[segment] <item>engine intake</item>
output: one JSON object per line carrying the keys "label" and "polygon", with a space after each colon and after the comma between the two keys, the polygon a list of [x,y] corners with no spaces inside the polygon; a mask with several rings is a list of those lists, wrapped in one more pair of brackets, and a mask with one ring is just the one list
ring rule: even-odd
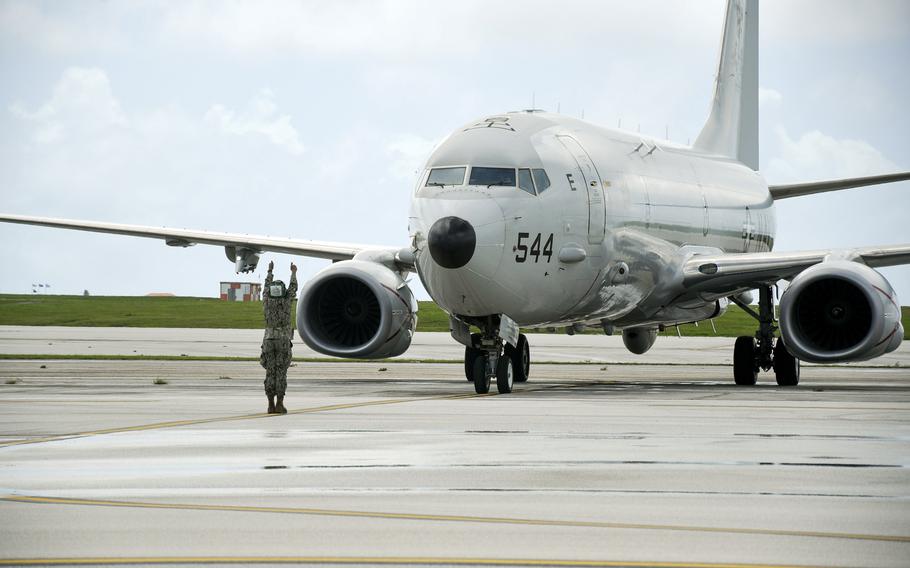
{"label": "engine intake", "polygon": [[800,359],[811,362],[859,361],[874,358],[896,349],[903,337],[903,328],[901,324],[899,303],[893,289],[884,277],[872,268],[856,262],[840,260],[818,264],[807,269],[796,277],[781,299],[781,332],[785,344],[792,354]]}
{"label": "engine intake", "polygon": [[300,336],[309,347],[321,353],[333,356],[355,358],[382,358],[400,355],[409,347],[416,325],[417,306],[412,293],[399,274],[383,265],[368,261],[350,260],[335,263],[320,272],[303,287],[298,305],[298,325]]}

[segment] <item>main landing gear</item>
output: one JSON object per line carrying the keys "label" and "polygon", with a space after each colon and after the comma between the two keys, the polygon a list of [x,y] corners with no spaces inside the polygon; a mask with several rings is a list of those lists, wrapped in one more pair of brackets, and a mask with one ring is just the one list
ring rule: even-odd
{"label": "main landing gear", "polygon": [[483,334],[475,333],[471,335],[472,345],[465,348],[465,373],[467,380],[473,382],[476,394],[485,394],[489,392],[492,380],[495,378],[498,393],[503,394],[512,392],[513,384],[527,382],[530,368],[530,357],[528,341],[524,334],[519,334],[516,346],[505,343],[499,336],[485,338]]}
{"label": "main landing gear", "polygon": [[734,378],[737,385],[756,385],[759,369],[767,371],[773,368],[778,386],[793,386],[799,384],[800,362],[786,348],[782,340],[774,337],[776,330],[773,299],[770,285],[759,288],[759,312],[757,313],[746,303],[733,297],[733,301],[759,322],[759,328],[754,337],[742,336],[737,338],[734,347]]}

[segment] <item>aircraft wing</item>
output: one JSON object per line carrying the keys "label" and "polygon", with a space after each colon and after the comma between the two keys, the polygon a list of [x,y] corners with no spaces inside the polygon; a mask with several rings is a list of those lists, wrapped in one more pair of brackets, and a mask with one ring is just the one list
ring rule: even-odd
{"label": "aircraft wing", "polygon": [[44,226],[84,231],[162,239],[170,246],[186,247],[198,244],[225,246],[231,258],[231,252],[245,251],[257,254],[263,252],[273,252],[293,254],[310,257],[334,260],[346,260],[365,250],[383,250],[398,251],[397,247],[384,247],[345,243],[299,240],[288,238],[195,230],[164,228],[103,222],[14,215],[0,215],[0,222],[4,222]]}
{"label": "aircraft wing", "polygon": [[794,252],[743,253],[693,256],[683,264],[683,285],[687,291],[719,293],[775,283],[779,280],[792,278],[808,267],[829,260],[849,260],[863,263],[874,268],[910,264],[910,244],[849,249]]}
{"label": "aircraft wing", "polygon": [[781,185],[769,185],[769,190],[773,199],[778,200],[788,198],[865,186],[910,180],[910,171],[897,173],[851,178]]}

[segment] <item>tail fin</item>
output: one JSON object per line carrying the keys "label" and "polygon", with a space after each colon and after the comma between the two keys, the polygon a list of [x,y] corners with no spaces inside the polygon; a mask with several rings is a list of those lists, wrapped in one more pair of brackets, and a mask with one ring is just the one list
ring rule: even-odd
{"label": "tail fin", "polygon": [[711,113],[692,147],[710,152],[735,158],[755,170],[759,168],[758,161],[758,0],[728,0],[722,43]]}

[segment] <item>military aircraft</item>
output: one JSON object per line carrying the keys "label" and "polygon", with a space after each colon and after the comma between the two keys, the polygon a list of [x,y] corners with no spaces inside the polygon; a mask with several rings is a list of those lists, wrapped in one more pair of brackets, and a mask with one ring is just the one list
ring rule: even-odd
{"label": "military aircraft", "polygon": [[[898,348],[903,336],[899,303],[892,287],[875,268],[910,263],[910,245],[774,253],[775,201],[810,194],[910,179],[910,172],[788,185],[768,185],[758,170],[758,0],[728,0],[712,108],[703,130],[689,147],[532,109],[483,117],[455,130],[430,156],[411,198],[408,245],[392,248],[13,215],[0,215],[0,221],[163,239],[170,246],[186,247],[197,243],[222,246],[238,272],[255,271],[261,252],[269,251],[335,260],[300,289],[297,319],[300,337],[311,349],[333,356],[353,358],[389,358],[407,351],[416,327],[417,305],[405,279],[415,271],[433,300],[449,314],[452,337],[465,346],[465,375],[479,394],[488,392],[494,378],[499,393],[511,393],[514,383],[529,380],[530,346],[519,328],[600,326],[608,335],[619,330],[629,351],[645,354],[663,327],[721,316],[731,301],[757,319],[757,334],[735,340],[733,373],[736,384],[755,385],[759,370],[773,370],[779,386],[797,385],[801,360],[815,362],[853,361],[874,358]],[[773,288],[782,279],[790,282],[775,314]],[[758,310],[751,307],[751,290],[758,290]]]}

